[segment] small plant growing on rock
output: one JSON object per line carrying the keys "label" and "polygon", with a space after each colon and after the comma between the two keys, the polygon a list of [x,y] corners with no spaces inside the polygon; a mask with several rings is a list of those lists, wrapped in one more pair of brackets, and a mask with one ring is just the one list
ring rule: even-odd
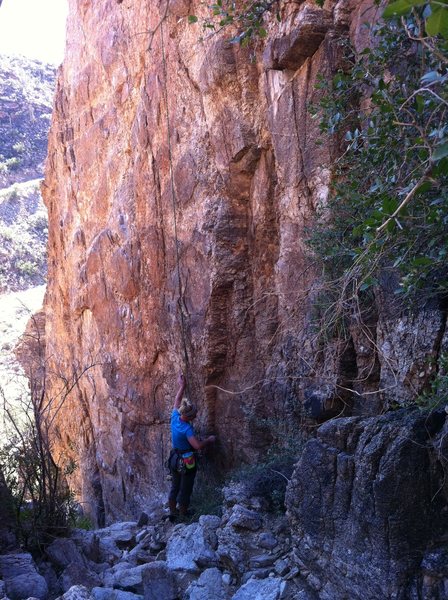
{"label": "small plant growing on rock", "polygon": [[431,410],[445,407],[445,411],[448,411],[448,352],[443,352],[440,356],[438,362],[438,372],[431,383],[431,387],[418,397],[416,401],[416,404],[424,409],[431,409]]}

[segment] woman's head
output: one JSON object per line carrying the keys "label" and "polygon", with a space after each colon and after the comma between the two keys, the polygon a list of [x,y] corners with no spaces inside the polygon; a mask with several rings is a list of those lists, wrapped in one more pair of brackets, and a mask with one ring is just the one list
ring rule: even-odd
{"label": "woman's head", "polygon": [[197,414],[197,409],[195,405],[191,403],[188,399],[184,397],[179,408],[179,413],[184,420],[191,420],[195,418]]}

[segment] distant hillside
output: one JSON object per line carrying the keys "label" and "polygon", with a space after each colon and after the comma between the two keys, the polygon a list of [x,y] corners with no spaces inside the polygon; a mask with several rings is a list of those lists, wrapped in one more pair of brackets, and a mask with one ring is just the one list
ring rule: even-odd
{"label": "distant hillside", "polygon": [[12,184],[42,177],[45,158],[47,150],[47,139],[52,109],[56,70],[54,66],[48,65],[22,57],[12,57],[0,55],[0,188],[6,187]]}
{"label": "distant hillside", "polygon": [[40,193],[40,180],[43,176],[45,158],[47,151],[47,140],[52,110],[56,71],[54,67],[22,57],[0,56],[0,293],[22,290],[45,283],[46,272],[47,216]]}
{"label": "distant hillside", "polygon": [[47,213],[42,201],[40,193],[40,180],[33,180],[28,182],[18,183],[8,188],[0,190],[0,293],[21,290],[45,283],[47,267],[46,248],[48,235],[47,222]]}

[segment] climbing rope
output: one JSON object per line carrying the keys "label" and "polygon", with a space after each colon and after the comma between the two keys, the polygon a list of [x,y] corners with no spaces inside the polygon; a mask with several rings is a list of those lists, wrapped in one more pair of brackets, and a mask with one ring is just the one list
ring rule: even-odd
{"label": "climbing rope", "polygon": [[174,180],[172,154],[170,122],[168,104],[167,81],[167,70],[163,30],[163,19],[160,24],[160,32],[161,48],[163,67],[163,91],[166,115],[168,152],[171,193],[173,215],[177,274],[178,282],[178,291],[179,295],[178,302],[178,306],[180,314],[181,328],[181,334],[183,346],[185,369],[187,373],[187,397],[190,397],[189,390],[189,379],[188,375],[189,367],[189,363],[187,347],[185,318],[182,304],[183,302],[183,296],[181,274],[180,265],[179,246],[177,230],[177,217],[176,200]]}

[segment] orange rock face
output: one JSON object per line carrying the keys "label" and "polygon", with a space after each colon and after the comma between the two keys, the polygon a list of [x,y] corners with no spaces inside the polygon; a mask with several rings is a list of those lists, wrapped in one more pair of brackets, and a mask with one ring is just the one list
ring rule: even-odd
{"label": "orange rock face", "polygon": [[[46,310],[47,360],[53,375],[52,393],[57,395],[59,375],[68,378],[87,369],[57,415],[59,447],[64,456],[74,456],[79,465],[73,480],[90,513],[112,519],[142,508],[149,498],[164,490],[164,459],[170,446],[169,421],[179,370],[187,371],[190,397],[200,406],[199,431],[218,434],[219,442],[211,458],[219,467],[254,458],[270,444],[279,422],[286,419],[290,428],[296,429],[299,400],[316,351],[305,332],[309,324],[309,291],[316,276],[304,242],[304,230],[313,223],[316,206],[327,198],[333,149],[319,143],[319,128],[308,107],[317,101],[316,75],[331,76],[340,61],[338,39],[358,17],[357,2],[328,0],[323,11],[312,2],[285,2],[281,23],[273,20],[266,40],[247,50],[226,41],[227,31],[200,41],[201,29],[188,24],[186,14],[202,10],[198,2],[173,0],[166,5],[142,0],[70,0],[67,55],[59,75],[44,189],[50,220],[49,271]],[[341,365],[326,365],[330,380]]]}

